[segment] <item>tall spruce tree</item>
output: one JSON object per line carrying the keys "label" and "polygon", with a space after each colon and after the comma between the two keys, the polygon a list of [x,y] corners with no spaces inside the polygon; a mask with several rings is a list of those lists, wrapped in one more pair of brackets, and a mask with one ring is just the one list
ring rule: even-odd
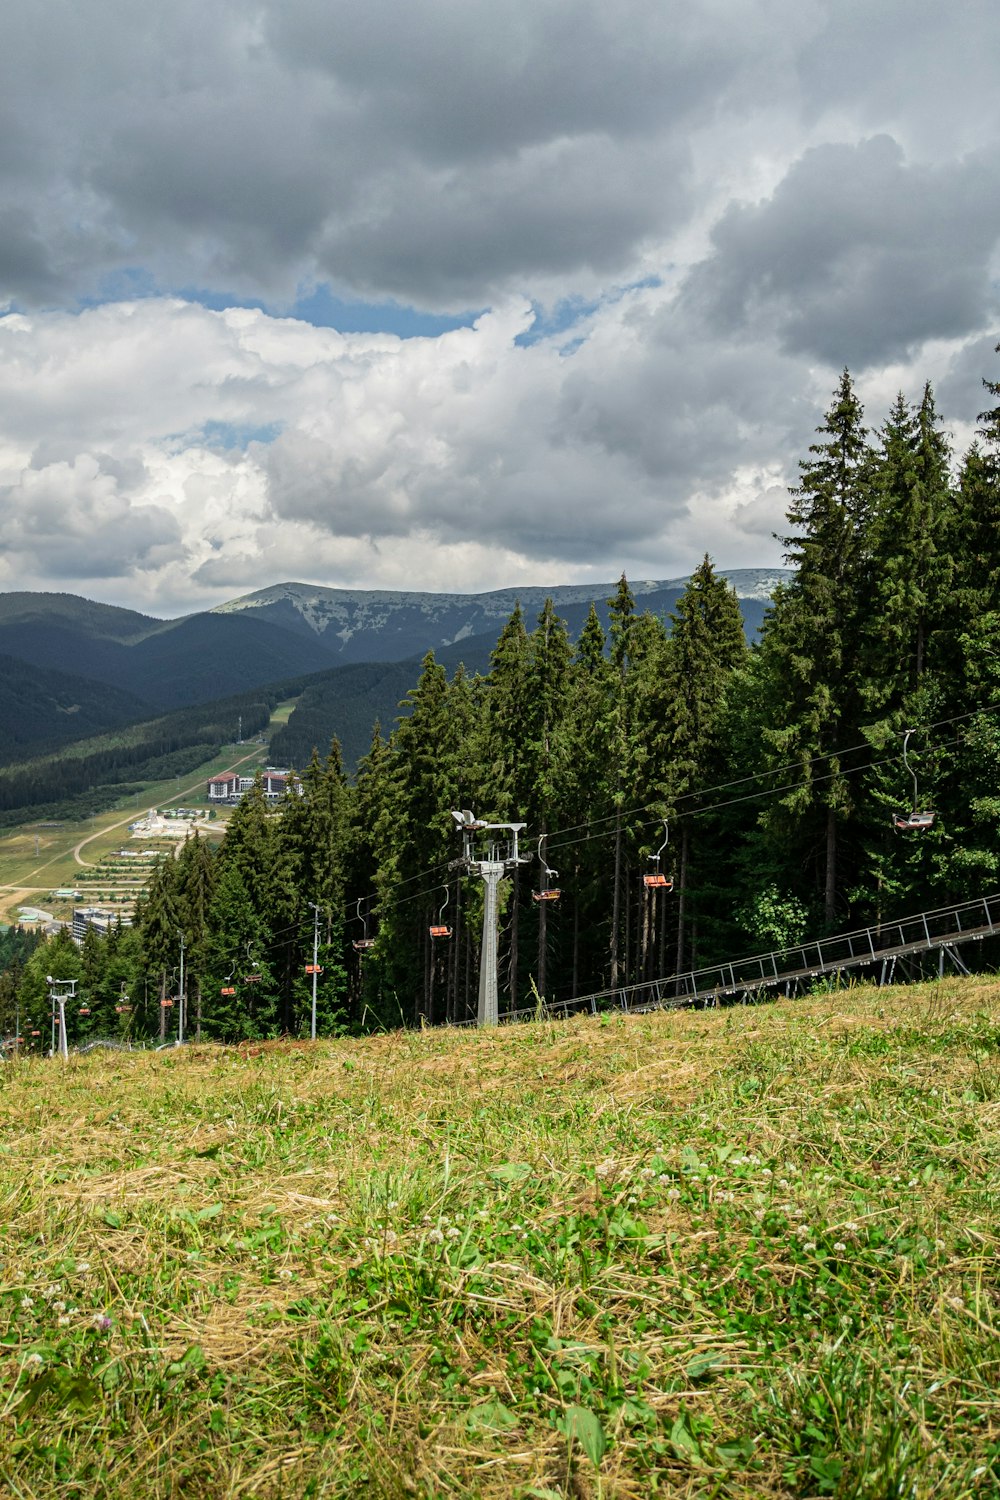
{"label": "tall spruce tree", "polygon": [[778,839],[793,838],[805,857],[818,856],[821,909],[828,928],[836,922],[840,875],[838,834],[851,808],[850,788],[839,751],[857,739],[861,694],[856,671],[860,629],[863,546],[868,516],[869,453],[862,411],[848,371],[843,372],[833,403],[818,431],[822,440],[811,445],[787,514],[795,530],[784,540],[795,574],[790,584],[778,592],[764,626],[763,647],[771,676],[770,723],[762,728],[774,764],[787,763],[796,782],[767,820]]}

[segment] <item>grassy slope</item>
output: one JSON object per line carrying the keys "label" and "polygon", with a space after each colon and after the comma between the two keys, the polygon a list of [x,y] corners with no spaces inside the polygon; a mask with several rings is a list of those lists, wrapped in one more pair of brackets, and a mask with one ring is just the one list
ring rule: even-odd
{"label": "grassy slope", "polygon": [[490,1033],[420,1032],[345,1042],[106,1056],[8,1066],[0,1106],[4,1430],[0,1444],[5,1493],[26,1495],[733,1496],[979,1496],[1000,1491],[996,1237],[1000,988],[972,981],[703,1014],[593,1019]]}

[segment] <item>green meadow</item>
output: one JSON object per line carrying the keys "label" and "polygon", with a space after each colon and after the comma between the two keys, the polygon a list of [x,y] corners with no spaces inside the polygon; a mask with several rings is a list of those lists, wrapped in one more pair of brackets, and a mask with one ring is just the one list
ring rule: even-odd
{"label": "green meadow", "polygon": [[316,1043],[252,1044],[8,1063],[0,1085],[1,1492],[18,1497],[452,1496],[578,1497],[976,1497],[1000,1492],[1000,1325],[997,1223],[1000,1132],[1000,987],[978,980],[835,994],[726,1011],[597,1017],[480,1032],[431,1030]]}

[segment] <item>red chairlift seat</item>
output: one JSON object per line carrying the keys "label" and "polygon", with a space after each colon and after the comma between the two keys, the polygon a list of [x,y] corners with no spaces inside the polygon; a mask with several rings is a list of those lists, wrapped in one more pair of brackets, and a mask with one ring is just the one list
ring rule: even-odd
{"label": "red chairlift seat", "polygon": [[224,986],[220,988],[220,995],[228,997],[236,996],[236,986]]}
{"label": "red chairlift seat", "polygon": [[161,1000],[160,1004],[162,1008],[172,1008],[174,1004],[173,998],[168,997]]}
{"label": "red chairlift seat", "polygon": [[927,829],[933,826],[936,816],[934,812],[926,811],[914,811],[910,813],[898,812],[894,815],[893,821],[894,827],[898,830],[918,830]]}
{"label": "red chairlift seat", "polygon": [[372,938],[366,938],[353,941],[352,945],[355,951],[361,952],[369,950],[374,947],[376,941]]}
{"label": "red chairlift seat", "polygon": [[673,887],[673,879],[663,874],[656,873],[644,875],[643,880],[646,889],[655,890],[661,889],[667,891],[671,891]]}
{"label": "red chairlift seat", "polygon": [[262,975],[259,973],[252,973],[244,976],[244,982],[250,984],[256,984],[262,982]]}
{"label": "red chairlift seat", "polygon": [[39,1030],[32,1030],[30,1034],[33,1037],[37,1037],[41,1034]]}
{"label": "red chairlift seat", "polygon": [[79,1009],[78,1014],[82,1016],[88,1016],[91,1012],[89,1006],[80,1006]]}
{"label": "red chairlift seat", "polygon": [[127,1003],[120,1003],[115,1006],[115,1010],[117,1014],[128,1013],[131,1009],[131,1005]]}
{"label": "red chairlift seat", "polygon": [[429,934],[431,938],[450,938],[452,935],[452,930],[449,926],[443,925],[431,925],[429,928]]}
{"label": "red chairlift seat", "polygon": [[322,974],[323,970],[322,966],[318,964],[306,964],[304,971],[306,975],[317,975]]}
{"label": "red chairlift seat", "polygon": [[536,902],[556,902],[560,900],[561,896],[561,888],[552,888],[541,891],[532,891],[532,899]]}

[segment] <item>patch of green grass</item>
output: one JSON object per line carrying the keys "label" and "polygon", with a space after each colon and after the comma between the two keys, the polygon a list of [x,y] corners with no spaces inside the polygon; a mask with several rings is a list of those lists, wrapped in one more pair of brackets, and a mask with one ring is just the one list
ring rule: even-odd
{"label": "patch of green grass", "polygon": [[997,1113],[993,1106],[1000,989],[973,980],[694,1015],[590,1018],[482,1033],[427,1031],[332,1043],[251,1045],[8,1065],[0,1098],[0,1421],[0,1476],[10,1494],[429,1496],[941,1497],[954,1500],[1000,1492]]}

